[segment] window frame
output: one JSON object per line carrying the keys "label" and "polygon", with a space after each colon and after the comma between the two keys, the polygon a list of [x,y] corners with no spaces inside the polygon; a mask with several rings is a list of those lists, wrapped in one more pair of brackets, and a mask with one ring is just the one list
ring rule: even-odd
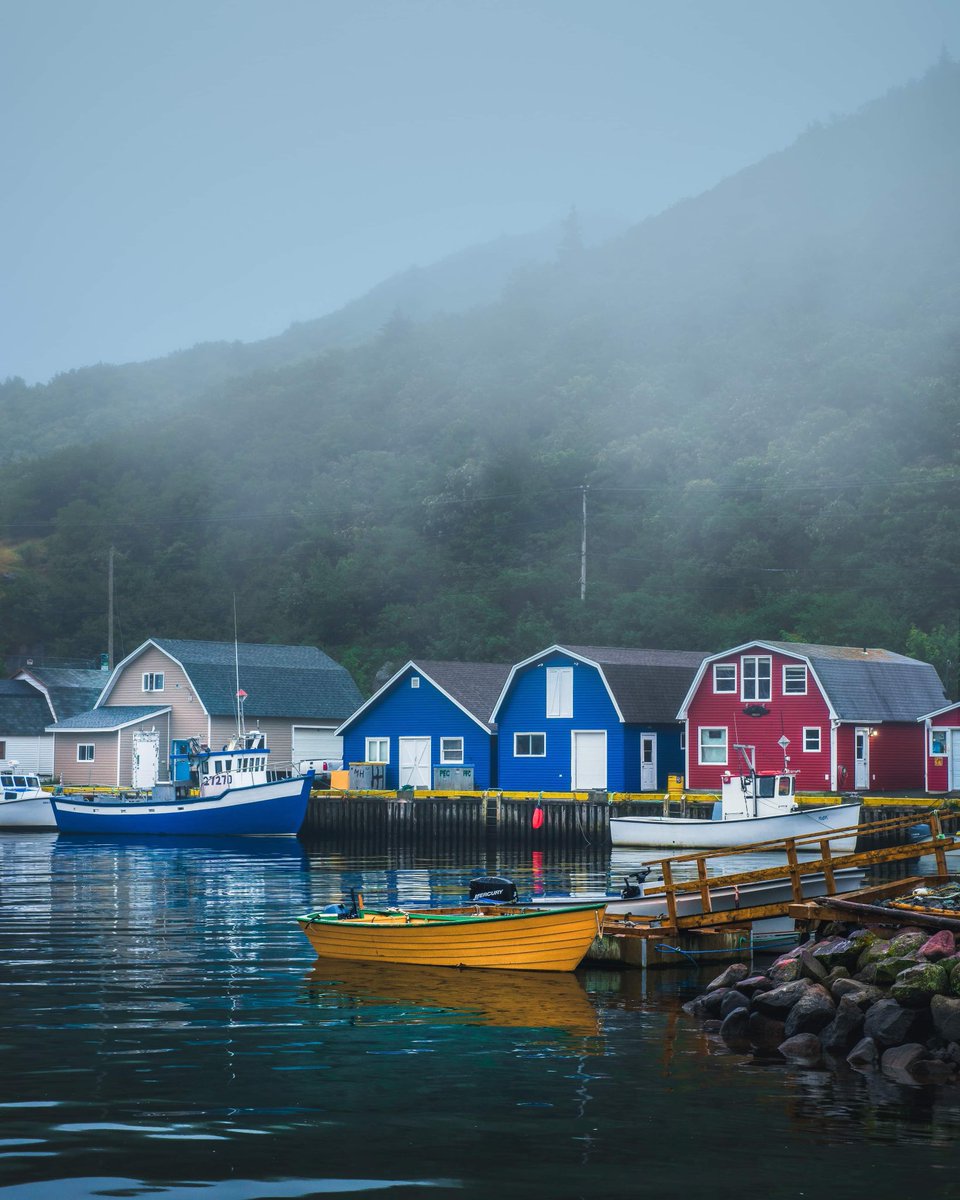
{"label": "window frame", "polygon": [[[440,765],[464,765],[464,738],[461,736],[440,736],[439,741],[439,761]],[[455,757],[448,757],[447,743],[458,743],[458,752]]]}
{"label": "window frame", "polygon": [[[546,757],[546,736],[545,732],[532,731],[519,731],[514,733],[513,753],[516,758],[522,757],[527,758],[542,758]],[[542,750],[539,752],[534,752],[532,739],[529,744],[530,748],[526,752],[522,752],[519,747],[519,738],[525,738],[529,739],[538,738],[542,739]]]}
{"label": "window frame", "polygon": [[[935,728],[931,727],[929,739],[929,757],[947,757],[948,751],[948,737],[949,729],[945,727],[939,727]],[[942,749],[936,749],[934,743],[934,738],[939,738],[942,745]]]}
{"label": "window frame", "polygon": [[[547,719],[573,719],[573,666],[547,666],[546,673],[545,715]],[[551,711],[554,707],[558,711]]]}
{"label": "window frame", "polygon": [[[821,753],[823,744],[822,731],[820,726],[804,726],[802,732],[802,745],[804,753]],[[808,735],[816,734],[816,746],[808,745]]]}
{"label": "window frame", "polygon": [[[782,693],[784,696],[791,695],[806,695],[808,691],[808,672],[806,664],[791,663],[789,664],[784,664],[782,670]],[[787,683],[787,675],[788,671],[795,672],[802,672],[802,688],[788,688]]]}
{"label": "window frame", "polygon": [[165,689],[165,672],[160,671],[156,672],[142,672],[142,690],[144,693],[153,692],[163,692]]}
{"label": "window frame", "polygon": [[[772,697],[772,655],[743,655],[741,659],[741,684],[740,697],[742,701],[750,703],[758,703],[769,702]],[[762,696],[760,686],[761,682],[760,663],[767,663],[767,672],[766,676],[767,694]],[[748,681],[754,685],[754,695],[747,695],[748,673],[746,668],[748,663],[753,664],[754,671],[753,678]]]}
{"label": "window frame", "polygon": [[[390,761],[390,738],[385,736],[367,736],[365,739],[365,756],[364,761],[374,763],[387,765]],[[378,743],[381,748],[385,747],[386,757],[371,757],[371,743]]]}
{"label": "window frame", "polygon": [[[76,743],[76,761],[79,763],[92,763],[96,761],[95,757],[96,743]],[[89,754],[82,754],[81,751],[89,751]]]}
{"label": "window frame", "polygon": [[[698,730],[698,765],[705,766],[724,766],[728,765],[729,749],[729,729],[725,726],[700,726]],[[704,757],[704,750],[712,748],[705,746],[704,737],[705,733],[722,733],[723,737],[722,748],[724,756],[722,760]],[[720,745],[718,744],[712,749],[720,749]]]}
{"label": "window frame", "polygon": [[[713,663],[713,690],[714,694],[729,694],[736,695],[738,691],[738,671],[736,663]],[[720,687],[718,679],[718,670],[720,669],[732,671],[732,687]]]}

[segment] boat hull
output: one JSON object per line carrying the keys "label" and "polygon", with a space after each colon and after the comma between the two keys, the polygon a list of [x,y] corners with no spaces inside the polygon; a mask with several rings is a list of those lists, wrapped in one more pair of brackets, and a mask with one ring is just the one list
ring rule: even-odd
{"label": "boat hull", "polygon": [[[766,817],[724,820],[633,816],[613,817],[609,820],[612,846],[659,847],[690,849],[710,849],[743,846],[761,842],[825,834],[859,824],[861,804],[855,803],[805,809],[794,812]],[[836,853],[854,852],[857,836],[854,829],[847,835],[831,838],[831,849]]]}
{"label": "boat hull", "polygon": [[0,829],[51,829],[57,827],[50,796],[45,793],[41,795],[34,795],[0,801]]}
{"label": "boat hull", "polygon": [[479,911],[406,913],[398,911],[365,911],[361,917],[341,920],[323,913],[296,918],[318,957],[365,962],[405,963],[413,965],[539,971],[571,971],[580,963],[601,931],[605,904],[587,904],[553,910],[518,908]]}
{"label": "boat hull", "polygon": [[58,831],[72,834],[100,834],[234,836],[296,836],[305,817],[312,777],[308,776],[231,789],[214,798],[188,797],[166,802],[116,797],[54,797],[51,801]]}

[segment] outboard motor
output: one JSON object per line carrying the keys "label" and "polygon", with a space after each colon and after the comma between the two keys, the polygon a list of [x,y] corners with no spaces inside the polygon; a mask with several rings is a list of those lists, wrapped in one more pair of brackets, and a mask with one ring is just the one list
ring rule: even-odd
{"label": "outboard motor", "polygon": [[620,893],[620,898],[627,900],[640,898],[643,894],[643,884],[650,872],[650,867],[646,867],[633,875],[636,880],[635,884],[630,884],[630,876],[624,876],[624,886]]}
{"label": "outboard motor", "polygon": [[499,877],[480,877],[469,881],[469,899],[471,903],[496,904],[496,903],[511,904],[516,903],[518,895],[516,887],[512,880]]}

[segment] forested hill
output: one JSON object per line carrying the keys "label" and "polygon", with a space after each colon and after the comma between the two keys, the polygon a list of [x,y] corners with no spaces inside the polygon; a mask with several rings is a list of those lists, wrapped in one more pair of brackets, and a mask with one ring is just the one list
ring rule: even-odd
{"label": "forested hill", "polygon": [[[93,655],[104,648],[107,552],[114,545],[122,651],[150,636],[230,637],[235,592],[243,639],[317,643],[353,668],[364,685],[383,662],[411,656],[513,660],[551,642],[717,648],[758,636],[887,646],[933,660],[955,694],[960,593],[960,227],[955,217],[960,180],[960,68],[944,60],[925,77],[843,120],[807,131],[794,145],[596,249],[584,248],[572,228],[556,261],[515,273],[500,300],[480,310],[418,322],[395,316],[369,341],[212,383],[186,410],[77,450],[68,448],[7,474],[0,499],[4,649],[44,641],[48,654]],[[584,487],[587,516],[586,599],[580,587]]]}

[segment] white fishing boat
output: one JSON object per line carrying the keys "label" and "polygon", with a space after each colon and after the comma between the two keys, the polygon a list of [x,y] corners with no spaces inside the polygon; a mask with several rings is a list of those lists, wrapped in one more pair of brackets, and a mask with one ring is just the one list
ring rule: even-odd
{"label": "white fishing boat", "polygon": [[[758,772],[753,768],[753,747],[735,746],[741,752],[746,768],[744,774],[723,776],[720,800],[715,803],[713,818],[696,818],[685,816],[632,816],[610,817],[611,842],[614,847],[658,847],[682,849],[711,849],[743,846],[756,843],[817,835],[830,837],[831,851],[838,853],[855,851],[861,807],[860,801],[802,808],[796,801],[796,774],[786,770],[779,772]],[[818,845],[811,840],[808,848],[816,853]]]}
{"label": "white fishing boat", "polygon": [[19,771],[17,760],[0,760],[0,829],[44,829],[56,827],[55,815],[50,800],[50,794],[41,787],[38,776],[34,773]]}

